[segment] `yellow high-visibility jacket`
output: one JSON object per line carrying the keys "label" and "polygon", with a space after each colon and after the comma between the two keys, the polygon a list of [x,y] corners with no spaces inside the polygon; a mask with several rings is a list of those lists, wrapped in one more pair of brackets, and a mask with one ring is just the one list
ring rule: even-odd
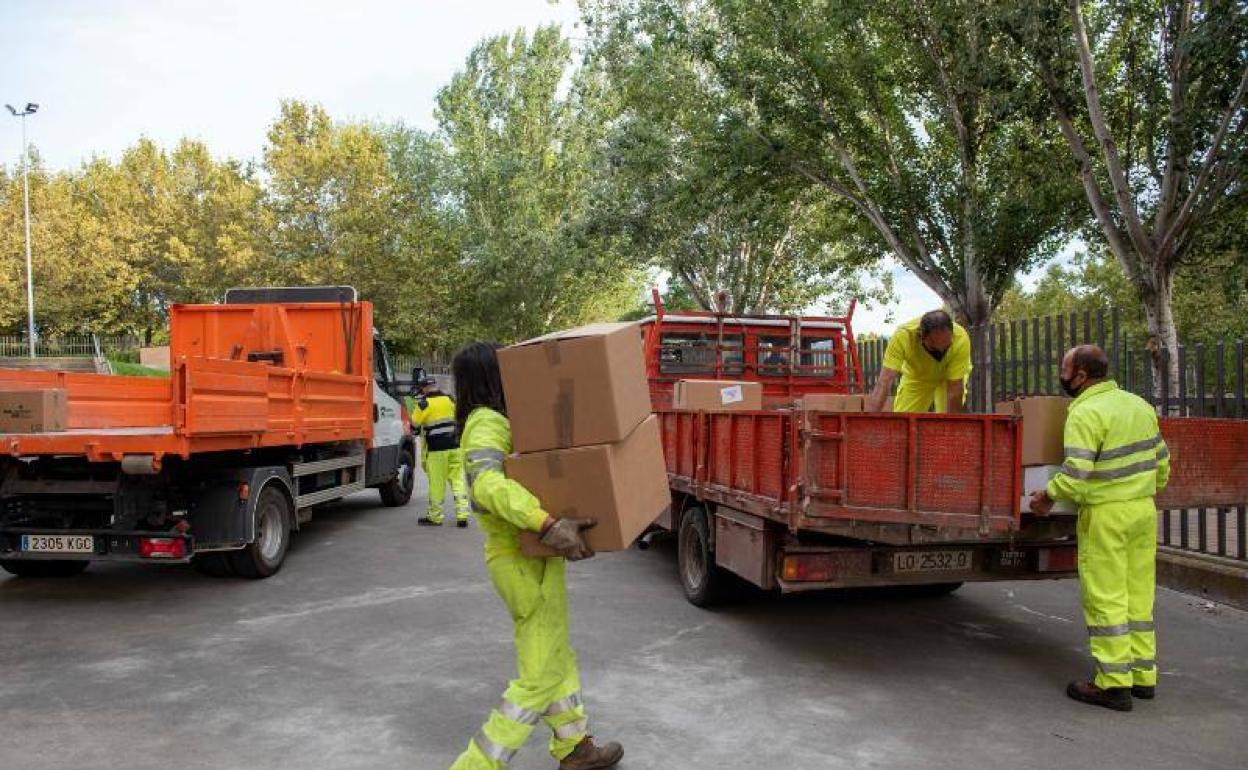
{"label": "yellow high-visibility jacket", "polygon": [[503,460],[512,450],[510,422],[505,416],[489,408],[477,407],[469,416],[464,429],[461,445],[466,461],[470,495],[479,513],[478,524],[486,534],[486,550],[487,562],[492,556],[519,552],[518,533],[522,530],[539,532],[548,515],[542,508],[539,500],[522,485],[507,478],[503,471]]}
{"label": "yellow high-visibility jacket", "polygon": [[408,399],[409,409],[414,429],[420,430],[424,438],[424,448],[428,451],[445,451],[457,449],[459,445],[455,415],[455,402],[449,397],[440,393]]}
{"label": "yellow high-visibility jacket", "polygon": [[1060,471],[1047,485],[1047,494],[1055,500],[1070,500],[1082,507],[1152,497],[1166,486],[1170,471],[1169,451],[1160,433],[1158,420],[1154,410],[1147,402],[1135,395],[1122,390],[1112,380],[1102,382],[1084,390],[1070,405],[1064,429],[1064,461]]}

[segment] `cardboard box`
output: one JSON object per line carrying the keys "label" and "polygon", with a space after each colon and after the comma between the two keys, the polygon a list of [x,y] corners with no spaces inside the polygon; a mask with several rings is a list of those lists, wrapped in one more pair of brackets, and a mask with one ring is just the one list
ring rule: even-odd
{"label": "cardboard box", "polygon": [[[621,442],[509,456],[504,463],[507,476],[523,485],[541,500],[543,509],[555,517],[595,518],[599,524],[586,533],[588,543],[596,552],[623,551],[672,504],[662,449],[658,418],[651,415]],[[520,540],[522,551],[529,556],[553,556],[555,552],[540,543],[536,533],[522,532]]]}
{"label": "cardboard box", "polygon": [[636,324],[614,323],[590,325],[547,335],[500,350],[498,356],[516,453],[525,453],[616,442],[626,437],[652,412],[639,328]]}
{"label": "cardboard box", "polygon": [[0,390],[0,433],[18,434],[56,432],[65,431],[68,411],[67,396],[65,389],[39,389],[37,390]]}
{"label": "cardboard box", "polygon": [[763,391],[761,383],[723,380],[680,380],[675,383],[673,394],[673,408],[682,410],[716,412],[741,411],[758,411],[763,409]]}
{"label": "cardboard box", "polygon": [[171,369],[171,356],[169,346],[158,346],[156,347],[142,347],[139,351],[140,364],[146,367],[168,371]]}
{"label": "cardboard box", "polygon": [[[1023,483],[1023,496],[1019,507],[1022,512],[1030,512],[1030,497],[1035,491],[1046,488],[1048,483],[1061,467],[1057,464],[1027,467],[1023,469],[1024,474]],[[1076,514],[1077,510],[1071,501],[1057,501],[1052,509],[1050,514]]]}
{"label": "cardboard box", "polygon": [[1071,399],[1051,396],[1031,396],[996,404],[996,414],[1013,414],[1022,417],[1022,430],[1020,439],[1022,446],[1022,466],[1060,465],[1064,460],[1064,427],[1067,409]]}
{"label": "cardboard box", "polygon": [[833,394],[806,394],[799,402],[800,408],[811,411],[834,412],[860,412],[864,411],[865,396],[859,395]]}

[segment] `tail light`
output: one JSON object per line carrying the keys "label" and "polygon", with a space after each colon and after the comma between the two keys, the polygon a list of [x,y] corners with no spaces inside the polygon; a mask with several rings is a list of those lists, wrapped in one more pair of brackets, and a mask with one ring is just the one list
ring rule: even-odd
{"label": "tail light", "polygon": [[862,577],[871,575],[871,555],[869,551],[846,550],[818,553],[789,553],[784,556],[781,568],[781,578],[788,582],[829,582],[844,578]]}
{"label": "tail light", "polygon": [[142,537],[139,541],[139,552],[141,557],[157,559],[175,559],[186,558],[186,541],[182,538]]}

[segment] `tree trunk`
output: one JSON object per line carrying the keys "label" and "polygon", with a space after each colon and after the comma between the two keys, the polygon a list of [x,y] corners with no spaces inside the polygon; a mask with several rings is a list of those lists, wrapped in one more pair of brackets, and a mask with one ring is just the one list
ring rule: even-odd
{"label": "tree trunk", "polygon": [[[1163,381],[1166,385],[1170,400],[1176,399],[1179,393],[1180,372],[1179,368],[1177,331],[1172,309],[1173,289],[1173,275],[1163,268],[1159,268],[1154,271],[1152,286],[1140,287],[1146,318],[1148,336],[1147,345],[1153,373],[1154,395],[1160,400],[1163,394]],[[1163,350],[1168,351],[1168,355],[1163,355]]]}

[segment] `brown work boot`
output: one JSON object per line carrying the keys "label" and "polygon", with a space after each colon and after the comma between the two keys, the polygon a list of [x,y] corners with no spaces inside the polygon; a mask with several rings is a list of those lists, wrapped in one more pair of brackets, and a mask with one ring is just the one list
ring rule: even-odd
{"label": "brown work boot", "polygon": [[559,770],[597,770],[613,767],[623,758],[623,750],[620,744],[616,742],[610,742],[600,747],[595,745],[591,736],[586,736],[567,757],[560,761]]}
{"label": "brown work boot", "polygon": [[1066,693],[1070,698],[1089,704],[1120,711],[1131,711],[1133,707],[1131,688],[1126,687],[1108,688],[1101,688],[1092,682],[1083,681],[1069,683]]}

